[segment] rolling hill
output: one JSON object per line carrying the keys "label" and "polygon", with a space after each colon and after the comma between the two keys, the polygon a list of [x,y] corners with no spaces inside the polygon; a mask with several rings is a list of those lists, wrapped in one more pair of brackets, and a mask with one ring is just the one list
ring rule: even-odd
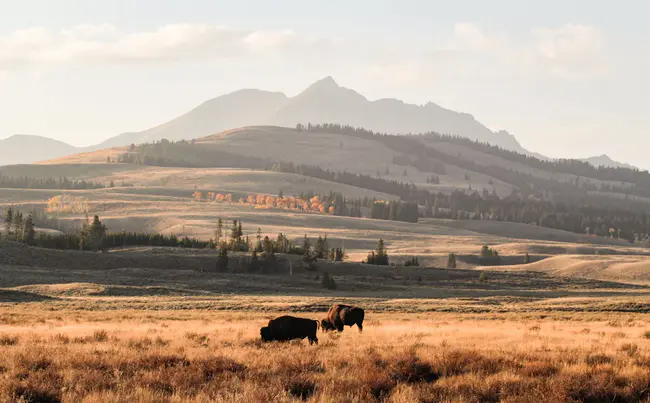
{"label": "rolling hill", "polygon": [[32,135],[14,135],[5,139],[0,139],[0,166],[18,164],[26,164],[60,157],[77,153],[82,150],[59,141],[44,137]]}

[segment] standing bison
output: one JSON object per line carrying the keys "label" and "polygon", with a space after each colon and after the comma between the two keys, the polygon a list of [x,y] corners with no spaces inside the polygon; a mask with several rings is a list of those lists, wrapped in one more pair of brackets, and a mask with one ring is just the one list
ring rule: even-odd
{"label": "standing bison", "polygon": [[318,321],[290,316],[282,316],[275,319],[270,320],[267,326],[260,329],[261,338],[263,342],[278,341],[287,341],[295,339],[301,339],[308,338],[310,344],[318,343],[317,330],[319,325]]}
{"label": "standing bison", "polygon": [[327,314],[327,318],[321,321],[321,328],[325,331],[332,330],[343,331],[344,326],[351,326],[356,325],[361,333],[363,329],[364,310],[360,308],[346,305],[334,304],[330,308]]}

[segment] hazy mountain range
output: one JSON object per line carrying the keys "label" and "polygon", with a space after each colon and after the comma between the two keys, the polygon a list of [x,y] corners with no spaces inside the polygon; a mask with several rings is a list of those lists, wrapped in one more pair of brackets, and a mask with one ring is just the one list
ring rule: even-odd
{"label": "hazy mountain range", "polygon": [[[431,103],[424,105],[408,104],[396,99],[384,99],[370,101],[356,91],[339,86],[330,76],[316,82],[295,97],[288,97],[283,93],[249,89],[241,90],[209,100],[183,115],[161,125],[139,132],[124,133],[111,138],[93,147],[77,148],[58,141],[38,136],[18,135],[0,141],[0,165],[29,163],[76,153],[104,148],[157,141],[161,139],[178,140],[202,137],[230,129],[256,125],[273,125],[293,127],[298,123],[339,123],[389,133],[419,133],[431,131],[462,136],[540,158],[544,157],[524,149],[512,135],[505,131],[493,132],[469,114],[452,111]],[[616,162],[605,156],[584,159],[592,164],[619,167],[628,165]]]}
{"label": "hazy mountain range", "polygon": [[70,145],[60,141],[40,136],[30,135],[14,135],[5,139],[0,139],[0,166],[5,165],[22,164],[55,158],[81,152],[81,149]]}

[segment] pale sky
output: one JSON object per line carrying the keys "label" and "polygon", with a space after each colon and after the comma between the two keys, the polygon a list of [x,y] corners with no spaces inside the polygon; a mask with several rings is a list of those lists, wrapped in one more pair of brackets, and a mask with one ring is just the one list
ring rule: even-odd
{"label": "pale sky", "polygon": [[583,157],[605,153],[616,159],[648,169],[650,115],[646,110],[650,102],[650,25],[646,22],[650,9],[648,1],[559,0],[537,1],[504,0],[415,1],[349,0],[228,0],[0,0],[0,139],[17,133],[47,136],[76,145],[91,145],[123,132],[143,130],[176,117],[208,99],[246,87],[286,92],[291,97],[319,78],[331,75],[342,86],[353,88],[372,100],[389,97],[420,104],[432,101],[444,107],[471,114],[492,129],[510,130],[527,149],[553,157]]}

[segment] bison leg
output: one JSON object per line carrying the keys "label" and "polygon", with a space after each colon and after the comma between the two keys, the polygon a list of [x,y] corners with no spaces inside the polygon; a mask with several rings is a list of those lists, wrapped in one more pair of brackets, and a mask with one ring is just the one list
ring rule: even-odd
{"label": "bison leg", "polygon": [[363,331],[363,325],[362,323],[358,323],[357,325],[360,333],[361,332]]}
{"label": "bison leg", "polygon": [[318,344],[318,338],[314,335],[315,336],[311,336],[308,338],[310,345],[317,344]]}

